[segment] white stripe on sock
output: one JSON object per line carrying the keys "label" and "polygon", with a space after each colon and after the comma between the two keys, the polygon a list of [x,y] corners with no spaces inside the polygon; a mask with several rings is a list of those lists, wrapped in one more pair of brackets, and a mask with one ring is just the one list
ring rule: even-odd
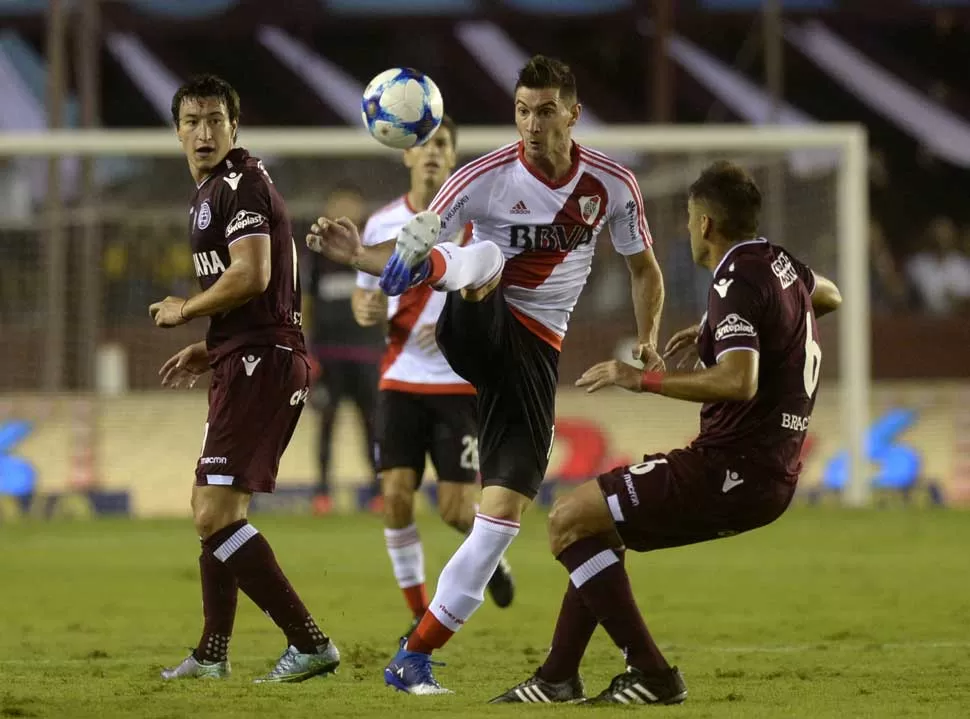
{"label": "white stripe on sock", "polygon": [[219,560],[224,562],[246,542],[259,533],[257,529],[248,523],[238,529],[213,552],[214,556]]}
{"label": "white stripe on sock", "polygon": [[606,549],[595,555],[575,569],[570,575],[571,580],[577,589],[596,575],[619,561],[615,553],[611,549]]}
{"label": "white stripe on sock", "polygon": [[385,528],[384,532],[387,551],[392,564],[393,572],[399,588],[404,589],[424,584],[425,576],[423,548],[416,524],[412,524],[407,527],[399,529],[389,529]]}

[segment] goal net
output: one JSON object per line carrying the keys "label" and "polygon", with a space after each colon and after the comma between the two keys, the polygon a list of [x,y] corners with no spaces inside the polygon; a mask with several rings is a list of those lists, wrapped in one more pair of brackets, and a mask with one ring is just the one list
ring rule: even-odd
{"label": "goal net", "polygon": [[[7,207],[0,220],[0,422],[20,421],[30,425],[13,454],[28,460],[42,492],[94,486],[129,492],[133,511],[159,515],[185,511],[185,488],[201,446],[205,407],[204,382],[193,391],[160,391],[157,372],[162,362],[179,348],[204,336],[205,321],[166,331],[153,327],[147,305],[170,294],[185,296],[197,291],[187,234],[192,183],[174,135],[164,130],[146,131],[76,131],[0,136],[0,194]],[[820,322],[823,367],[817,405],[810,427],[803,484],[811,486],[833,475],[832,458],[848,451],[846,503],[863,504],[868,500],[868,474],[862,451],[869,407],[868,222],[865,132],[853,125],[792,128],[610,126],[578,132],[576,140],[623,160],[637,175],[667,290],[661,338],[700,320],[710,274],[692,266],[686,228],[686,189],[705,165],[717,158],[735,159],[753,172],[766,198],[762,232],[840,284],[845,301],[839,313]],[[551,479],[585,480],[609,463],[682,446],[697,433],[698,405],[612,391],[589,396],[571,386],[587,365],[612,356],[627,358],[635,335],[627,269],[604,235],[564,346]],[[397,155],[357,130],[243,129],[239,142],[262,159],[288,204],[298,245],[334,186],[351,183],[361,188],[370,211],[406,192],[408,176]],[[342,409],[334,442],[333,479],[340,489],[368,482],[362,441],[352,409]],[[280,487],[310,485],[316,478],[318,416],[308,408],[280,468]],[[461,128],[459,164],[516,138],[512,128]]]}

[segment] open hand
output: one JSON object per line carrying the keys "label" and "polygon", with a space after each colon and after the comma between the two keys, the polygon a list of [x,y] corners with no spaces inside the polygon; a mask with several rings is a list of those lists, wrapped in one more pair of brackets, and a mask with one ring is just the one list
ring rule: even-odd
{"label": "open hand", "polygon": [[596,364],[585,372],[575,383],[577,387],[586,387],[588,394],[609,386],[617,386],[635,392],[640,392],[642,371],[624,362],[616,360],[610,360]]}
{"label": "open hand", "polygon": [[199,377],[209,370],[209,365],[206,347],[204,342],[199,342],[185,347],[166,361],[157,373],[163,377],[161,383],[163,387],[176,389],[184,385],[187,388],[192,388]]}
{"label": "open hand", "polygon": [[674,358],[679,354],[683,355],[676,365],[676,369],[692,368],[698,360],[697,348],[696,344],[700,331],[700,326],[696,325],[681,330],[674,334],[668,342],[664,350],[664,359]]}
{"label": "open hand", "polygon": [[362,250],[362,246],[358,229],[354,223],[347,217],[341,217],[335,220],[320,216],[311,227],[310,232],[306,237],[306,243],[309,249],[323,255],[332,261],[345,266],[352,266]]}

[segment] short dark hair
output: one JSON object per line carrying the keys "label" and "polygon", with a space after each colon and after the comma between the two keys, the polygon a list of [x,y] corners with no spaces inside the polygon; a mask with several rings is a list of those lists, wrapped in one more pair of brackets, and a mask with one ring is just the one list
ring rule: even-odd
{"label": "short dark hair", "polygon": [[762,195],[753,178],[740,166],[728,161],[717,161],[706,168],[689,189],[689,197],[696,201],[704,202],[711,211],[712,217],[719,232],[729,240],[738,241],[751,238],[757,234],[762,204]]}
{"label": "short dark hair", "polygon": [[439,129],[446,129],[450,134],[452,145],[457,148],[457,143],[458,127],[456,122],[448,115],[444,113]]}
{"label": "short dark hair", "polygon": [[173,123],[178,127],[182,102],[187,99],[210,98],[217,98],[225,103],[230,122],[238,123],[240,116],[240,101],[238,93],[228,82],[213,74],[201,74],[191,78],[177,90],[172,100],[171,108]]}
{"label": "short dark hair", "polygon": [[559,88],[561,98],[575,101],[577,97],[577,88],[575,76],[568,65],[561,60],[541,55],[535,55],[521,68],[514,90],[524,87],[531,89],[542,89]]}

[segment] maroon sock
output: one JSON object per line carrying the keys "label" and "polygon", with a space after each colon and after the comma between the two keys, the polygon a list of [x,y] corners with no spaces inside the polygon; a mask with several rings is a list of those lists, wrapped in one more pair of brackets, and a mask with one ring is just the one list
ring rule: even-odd
{"label": "maroon sock", "polygon": [[197,660],[211,662],[219,662],[227,659],[229,641],[232,633],[237,604],[238,584],[235,577],[229,569],[213,555],[211,550],[203,543],[202,552],[199,559],[202,589],[204,620],[203,632],[194,654]]}
{"label": "maroon sock", "polygon": [[624,653],[627,664],[648,674],[655,674],[670,668],[650,635],[637,606],[623,562],[601,537],[588,537],[573,543],[556,558],[569,570],[571,582],[586,605],[614,642]]}
{"label": "maroon sock", "polygon": [[215,558],[222,562],[233,573],[241,590],[263,611],[269,615],[286,636],[289,643],[302,653],[311,653],[328,641],[292,587],[279,566],[268,542],[247,520],[241,520],[226,527],[209,537],[204,544],[211,550]]}
{"label": "maroon sock", "polygon": [[564,596],[554,632],[551,649],[545,661],[537,672],[538,676],[546,681],[558,683],[571,679],[577,675],[582,658],[598,623],[595,616],[586,605],[572,582],[568,582],[567,590]]}

